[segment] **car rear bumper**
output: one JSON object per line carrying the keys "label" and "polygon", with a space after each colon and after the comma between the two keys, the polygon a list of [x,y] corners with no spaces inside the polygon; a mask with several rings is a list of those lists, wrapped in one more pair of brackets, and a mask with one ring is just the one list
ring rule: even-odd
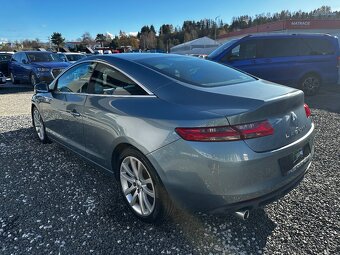
{"label": "car rear bumper", "polygon": [[[314,153],[314,124],[310,131],[303,137],[293,143],[276,150],[260,153],[253,152],[243,141],[214,143],[187,142],[181,139],[169,145],[147,155],[149,159],[159,174],[167,191],[176,204],[185,209],[192,211],[202,211],[219,212],[227,210],[239,210],[245,208],[249,209],[265,205],[283,196],[299,183],[310,166],[312,157]],[[295,170],[284,174],[278,161],[305,146],[310,146],[310,153]]]}

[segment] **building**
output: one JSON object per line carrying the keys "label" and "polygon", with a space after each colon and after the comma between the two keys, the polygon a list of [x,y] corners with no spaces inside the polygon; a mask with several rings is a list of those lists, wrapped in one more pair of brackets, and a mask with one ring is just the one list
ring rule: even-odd
{"label": "building", "polygon": [[210,54],[213,50],[217,48],[219,45],[216,41],[211,39],[207,37],[203,37],[190,41],[186,42],[182,44],[177,45],[171,48],[170,51],[172,53],[184,55],[187,54],[193,54],[198,55],[203,54],[201,55],[206,55]]}
{"label": "building", "polygon": [[277,33],[275,32],[292,34],[297,33],[324,33],[332,35],[337,36],[340,44],[340,19],[305,19],[307,20],[302,19],[300,20],[283,20],[255,26],[237,31],[234,31],[224,35],[219,36],[216,40],[220,43],[236,38],[238,38],[249,34],[264,33]]}

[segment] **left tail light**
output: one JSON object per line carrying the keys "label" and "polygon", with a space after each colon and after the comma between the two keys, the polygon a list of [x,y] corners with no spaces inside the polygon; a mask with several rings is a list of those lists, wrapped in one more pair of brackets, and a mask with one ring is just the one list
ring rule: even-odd
{"label": "left tail light", "polygon": [[311,115],[311,111],[308,105],[306,104],[304,104],[304,107],[307,118],[309,118]]}
{"label": "left tail light", "polygon": [[208,127],[188,128],[181,128],[179,127],[175,129],[178,135],[182,137],[184,140],[193,141],[211,142],[230,141],[249,139],[266,136],[274,134],[274,130],[270,123],[266,119],[266,121],[257,122],[245,124],[229,126]]}

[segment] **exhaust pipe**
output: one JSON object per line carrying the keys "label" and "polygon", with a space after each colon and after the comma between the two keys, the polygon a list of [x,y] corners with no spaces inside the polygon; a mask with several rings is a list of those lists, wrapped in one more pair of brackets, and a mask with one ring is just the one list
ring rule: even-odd
{"label": "exhaust pipe", "polygon": [[247,220],[249,217],[249,210],[246,210],[242,211],[236,211],[234,214],[235,216],[243,220]]}

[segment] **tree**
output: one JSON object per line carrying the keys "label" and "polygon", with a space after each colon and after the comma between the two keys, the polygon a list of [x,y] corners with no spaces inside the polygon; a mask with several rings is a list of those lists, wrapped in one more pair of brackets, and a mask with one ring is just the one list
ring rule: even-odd
{"label": "tree", "polygon": [[101,47],[103,47],[103,43],[106,42],[107,39],[105,35],[103,34],[97,34],[95,41],[100,43],[101,45]]}
{"label": "tree", "polygon": [[89,32],[84,32],[84,33],[81,37],[81,41],[83,45],[87,47],[92,45],[94,42],[94,40]]}
{"label": "tree", "polygon": [[57,46],[57,50],[59,51],[60,46],[63,45],[63,44],[65,40],[65,38],[63,38],[61,33],[55,32],[54,32],[51,37],[51,40],[53,44]]}

